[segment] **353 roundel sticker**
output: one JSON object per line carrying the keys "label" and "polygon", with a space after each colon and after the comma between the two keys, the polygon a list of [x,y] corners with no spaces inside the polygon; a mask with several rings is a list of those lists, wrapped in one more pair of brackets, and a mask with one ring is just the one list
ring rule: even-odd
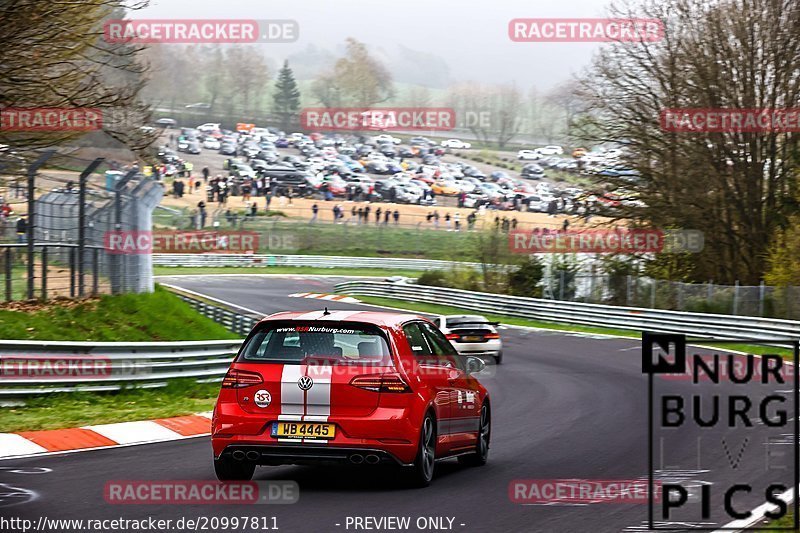
{"label": "353 roundel sticker", "polygon": [[263,408],[268,407],[271,402],[271,394],[266,390],[260,390],[255,393],[254,397],[254,401],[257,406]]}

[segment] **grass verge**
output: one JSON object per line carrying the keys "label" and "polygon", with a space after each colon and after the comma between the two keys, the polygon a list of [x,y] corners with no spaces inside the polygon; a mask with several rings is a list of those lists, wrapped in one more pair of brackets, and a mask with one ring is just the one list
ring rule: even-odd
{"label": "grass verge", "polygon": [[230,267],[173,267],[155,266],[153,275],[193,275],[216,274],[286,274],[309,275],[331,275],[377,277],[405,276],[417,278],[421,271],[404,270],[343,268],[300,267],[276,266]]}
{"label": "grass verge", "polygon": [[0,433],[78,427],[86,425],[155,419],[189,414],[211,410],[219,390],[219,383],[198,383],[191,379],[171,381],[166,387],[155,389],[129,389],[114,393],[61,393],[26,399],[24,406],[0,408]]}
{"label": "grass verge", "polygon": [[239,337],[213,321],[199,314],[187,304],[166,290],[157,286],[155,292],[148,294],[127,294],[115,296],[102,296],[79,301],[61,300],[42,303],[13,303],[0,310],[0,339],[115,342],[158,341],[180,341],[226,339],[235,339]]}
{"label": "grass verge", "polygon": [[[595,334],[613,335],[640,339],[642,333],[638,330],[628,330],[568,324],[534,320],[504,315],[484,314],[490,320],[504,323],[504,324],[556,330]],[[454,314],[472,313],[476,311],[444,305],[414,302],[397,299],[352,294],[365,303],[386,307],[407,309],[429,314]],[[720,343],[708,346],[748,352],[756,355],[771,354],[778,354],[785,357],[792,357],[791,350],[768,346],[739,344]]]}
{"label": "grass verge", "polygon": [[[787,515],[778,520],[772,521],[765,525],[763,524],[758,524],[756,527],[760,528],[760,530],[770,530],[792,528],[794,524],[794,516],[790,511]],[[796,532],[800,530],[795,529]]]}

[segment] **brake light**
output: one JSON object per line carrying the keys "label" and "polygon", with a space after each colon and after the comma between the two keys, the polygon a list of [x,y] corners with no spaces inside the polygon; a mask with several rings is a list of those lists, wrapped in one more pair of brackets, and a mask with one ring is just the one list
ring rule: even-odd
{"label": "brake light", "polygon": [[222,388],[240,388],[259,384],[263,382],[261,375],[255,372],[243,371],[242,370],[230,369],[225,376],[222,382]]}
{"label": "brake light", "polygon": [[457,340],[461,337],[457,334],[453,333],[449,333],[444,336],[448,339],[447,340]]}
{"label": "brake light", "polygon": [[403,380],[399,374],[384,374],[382,375],[370,375],[356,376],[351,380],[350,385],[359,388],[376,392],[401,393],[412,392],[407,383]]}
{"label": "brake light", "polygon": [[486,339],[499,339],[500,337],[501,336],[497,333],[488,333],[484,335],[485,340]]}

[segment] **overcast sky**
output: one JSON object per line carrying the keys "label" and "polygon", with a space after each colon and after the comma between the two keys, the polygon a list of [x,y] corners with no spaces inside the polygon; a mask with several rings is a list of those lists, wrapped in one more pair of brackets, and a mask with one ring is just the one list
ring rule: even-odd
{"label": "overcast sky", "polygon": [[491,83],[515,82],[522,90],[535,85],[544,91],[565,80],[585,66],[601,43],[515,43],[508,38],[508,22],[515,18],[575,18],[604,16],[609,2],[605,0],[494,0],[486,2],[421,0],[380,1],[370,0],[302,0],[283,2],[259,0],[152,0],[149,8],[131,14],[131,18],[196,18],[294,19],[300,26],[300,38],[296,43],[249,45],[262,47],[274,64],[279,64],[286,56],[314,45],[340,55],[343,41],[350,36],[366,43],[380,57],[389,58],[397,54],[400,46],[437,55],[448,64],[452,81],[471,81]]}

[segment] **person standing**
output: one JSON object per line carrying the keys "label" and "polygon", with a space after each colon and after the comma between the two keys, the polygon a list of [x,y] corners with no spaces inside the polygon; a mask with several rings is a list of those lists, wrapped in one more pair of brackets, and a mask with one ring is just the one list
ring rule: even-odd
{"label": "person standing", "polygon": [[399,224],[400,213],[398,209],[395,209],[393,215],[394,224],[397,225]]}
{"label": "person standing", "polygon": [[25,243],[27,239],[27,233],[28,227],[27,220],[25,216],[20,216],[16,223],[16,227],[17,241],[20,243]]}
{"label": "person standing", "polygon": [[380,206],[376,209],[375,214],[375,221],[376,225],[379,225],[380,223],[382,210]]}
{"label": "person standing", "polygon": [[460,231],[460,215],[457,211],[454,216],[454,223],[455,231]]}
{"label": "person standing", "polygon": [[312,216],[310,222],[311,225],[317,221],[319,208],[316,202],[312,206]]}

